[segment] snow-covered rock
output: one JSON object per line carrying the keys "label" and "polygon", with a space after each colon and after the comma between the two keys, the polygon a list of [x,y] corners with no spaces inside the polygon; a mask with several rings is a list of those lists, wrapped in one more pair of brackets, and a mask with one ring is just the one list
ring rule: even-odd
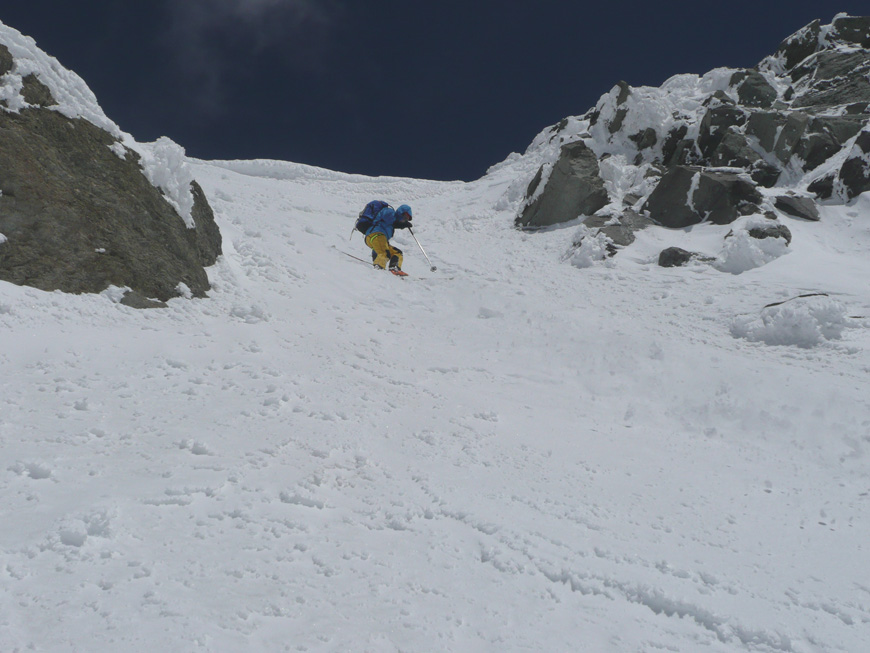
{"label": "snow-covered rock", "polygon": [[33,40],[0,23],[0,229],[7,239],[0,251],[0,279],[47,290],[98,293],[111,286],[125,287],[144,296],[166,300],[176,295],[177,284],[184,282],[194,296],[204,296],[210,285],[204,267],[213,264],[221,251],[221,238],[208,201],[193,177],[182,148],[164,137],[153,144],[139,144],[106,116],[83,80],[39,49]]}
{"label": "snow-covered rock", "polygon": [[[649,219],[663,226],[682,229],[705,221],[725,225],[746,215],[766,213],[812,220],[819,215],[814,200],[846,204],[870,189],[870,29],[870,18],[837,15],[828,26],[816,21],[786,39],[773,54],[751,69],[716,69],[704,75],[676,75],[657,88],[617,84],[585,115],[569,117],[538,135],[515,168],[527,176],[512,187],[504,201],[516,205],[517,225],[554,224],[584,218],[589,225],[599,218],[618,221],[621,212],[641,209]],[[591,204],[578,202],[572,189],[604,187],[608,198]],[[581,170],[565,167],[565,151],[595,153],[586,157]],[[529,185],[526,194],[517,199],[516,190],[523,181]],[[802,197],[799,202],[784,197]]]}
{"label": "snow-covered rock", "polygon": [[549,175],[545,192],[537,193],[543,173],[543,167],[531,182],[528,193],[532,200],[527,204],[517,223],[525,227],[543,227],[572,220],[581,215],[591,215],[608,204],[608,195],[599,173],[599,166],[595,153],[580,140],[562,147],[559,157]]}

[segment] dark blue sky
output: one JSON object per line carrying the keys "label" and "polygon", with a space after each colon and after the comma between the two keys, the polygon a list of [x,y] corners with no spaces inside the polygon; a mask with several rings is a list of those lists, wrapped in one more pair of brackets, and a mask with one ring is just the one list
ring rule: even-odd
{"label": "dark blue sky", "polygon": [[348,172],[440,179],[475,179],[513,151],[523,151],[537,132],[569,115],[582,114],[621,78],[633,85],[656,85],[677,73],[703,73],[718,66],[749,67],[774,50],[784,38],[817,17],[828,23],[836,13],[866,14],[866,0],[730,0],[716,4],[697,0],[597,2],[540,0],[443,0],[431,3],[382,0],[95,0],[83,3],[55,0],[23,0],[0,5],[0,21],[36,39],[39,46],[85,79],[109,116],[141,142],[166,135],[185,147],[189,155],[207,159],[276,158]]}

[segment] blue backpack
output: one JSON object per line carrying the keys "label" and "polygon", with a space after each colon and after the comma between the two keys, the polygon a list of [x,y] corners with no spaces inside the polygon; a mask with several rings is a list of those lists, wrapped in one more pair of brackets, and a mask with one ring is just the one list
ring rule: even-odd
{"label": "blue backpack", "polygon": [[375,218],[382,209],[391,206],[386,202],[376,200],[368,203],[360,214],[355,224],[355,229],[364,234],[370,229]]}

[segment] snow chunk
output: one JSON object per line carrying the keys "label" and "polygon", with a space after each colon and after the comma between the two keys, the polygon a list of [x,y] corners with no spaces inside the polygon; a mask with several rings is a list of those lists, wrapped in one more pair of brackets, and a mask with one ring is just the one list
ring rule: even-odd
{"label": "snow chunk", "polygon": [[788,244],[784,238],[769,238],[759,239],[749,235],[749,230],[756,226],[763,225],[764,218],[747,220],[736,226],[731,236],[726,239],[725,245],[713,265],[718,270],[736,275],[767,264],[788,253]]}
{"label": "snow chunk", "polygon": [[126,294],[126,293],[131,291],[131,287],[120,287],[111,285],[103,291],[101,295],[107,298],[114,303],[120,303]]}
{"label": "snow chunk", "polygon": [[52,477],[52,471],[50,467],[38,462],[24,462],[20,461],[6,469],[21,476],[25,476],[37,480],[48,479]]}
{"label": "snow chunk", "polygon": [[183,282],[179,282],[175,289],[178,295],[187,299],[191,299],[193,296],[191,289]]}
{"label": "snow chunk", "polygon": [[127,150],[121,142],[116,142],[108,148],[117,156],[122,160],[126,160],[127,154]]}
{"label": "snow chunk", "polygon": [[582,224],[574,238],[575,243],[580,242],[580,246],[574,250],[570,257],[570,264],[578,268],[587,268],[593,266],[596,262],[606,260],[608,253],[607,246],[612,243],[611,239],[602,233],[597,233],[592,236],[592,230]]}
{"label": "snow chunk", "polygon": [[826,296],[799,298],[773,306],[766,307],[757,318],[739,318],[732,323],[731,332],[734,337],[772,345],[790,345],[805,348],[812,348],[826,341],[841,339],[843,330],[847,327],[846,309],[843,304]]}
{"label": "snow chunk", "polygon": [[153,185],[163,191],[167,200],[184,220],[188,228],[196,228],[192,216],[192,210],[194,202],[191,186],[193,175],[185,156],[185,149],[165,136],[149,144],[140,144],[141,166],[144,174]]}

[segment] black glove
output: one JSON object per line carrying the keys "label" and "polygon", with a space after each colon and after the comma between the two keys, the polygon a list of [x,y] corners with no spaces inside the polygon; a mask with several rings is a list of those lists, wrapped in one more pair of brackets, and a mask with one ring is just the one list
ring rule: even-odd
{"label": "black glove", "polygon": [[410,228],[412,225],[411,220],[404,220],[400,221],[397,221],[394,225],[394,229],[403,229]]}

